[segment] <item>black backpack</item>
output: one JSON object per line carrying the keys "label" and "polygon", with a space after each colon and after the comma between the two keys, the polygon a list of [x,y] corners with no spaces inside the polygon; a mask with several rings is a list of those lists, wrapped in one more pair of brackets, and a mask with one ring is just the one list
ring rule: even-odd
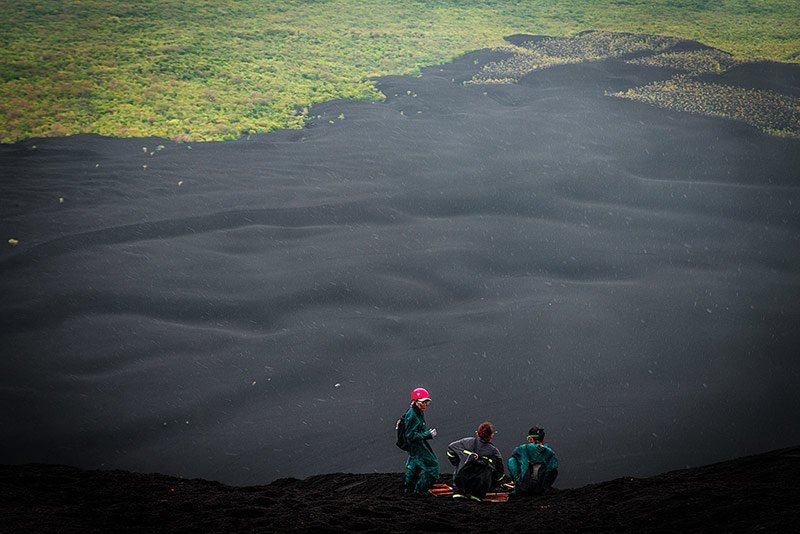
{"label": "black backpack", "polygon": [[526,472],[522,479],[516,486],[517,492],[523,494],[533,494],[542,493],[544,489],[544,482],[546,470],[545,464],[541,462],[532,462],[530,456],[528,445],[526,445],[525,449],[528,460],[528,464]]}
{"label": "black backpack", "polygon": [[406,440],[405,433],[405,413],[397,420],[396,425],[397,438],[396,445],[402,450],[407,451],[411,448],[409,444]]}
{"label": "black backpack", "polygon": [[[477,497],[483,498],[492,485],[492,475],[494,468],[485,457],[477,456],[469,456],[462,467],[458,471],[453,481],[458,490]],[[478,447],[478,441],[476,437],[475,439],[472,452],[476,452]]]}

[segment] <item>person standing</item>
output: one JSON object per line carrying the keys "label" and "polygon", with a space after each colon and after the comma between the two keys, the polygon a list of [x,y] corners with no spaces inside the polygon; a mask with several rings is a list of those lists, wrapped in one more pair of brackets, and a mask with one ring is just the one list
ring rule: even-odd
{"label": "person standing", "polygon": [[454,493],[453,498],[462,499],[482,500],[491,488],[500,482],[504,475],[503,459],[501,453],[491,442],[495,432],[493,426],[490,422],[486,421],[479,426],[475,437],[468,437],[452,442],[448,447],[447,456],[451,464],[457,467],[453,475],[454,487]]}
{"label": "person standing", "polygon": [[440,477],[440,467],[438,459],[431,446],[429,440],[436,437],[437,433],[436,429],[427,427],[424,414],[431,401],[428,391],[423,388],[415,388],[411,395],[411,403],[404,417],[405,427],[405,439],[408,445],[408,456],[404,484],[404,494],[428,495],[428,491]]}
{"label": "person standing", "polygon": [[515,484],[514,495],[533,494],[541,493],[551,488],[558,475],[558,460],[556,454],[544,441],[545,432],[543,428],[535,426],[528,431],[527,442],[515,448],[508,462],[508,472]]}

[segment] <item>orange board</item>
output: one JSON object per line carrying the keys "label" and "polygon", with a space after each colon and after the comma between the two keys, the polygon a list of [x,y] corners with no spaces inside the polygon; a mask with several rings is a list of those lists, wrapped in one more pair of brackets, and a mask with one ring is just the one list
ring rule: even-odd
{"label": "orange board", "polygon": [[[451,497],[454,493],[453,488],[449,485],[439,483],[441,484],[435,484],[429,491],[430,494],[437,497]],[[489,493],[481,500],[489,502],[506,502],[509,498],[510,493],[500,492],[495,493]]]}

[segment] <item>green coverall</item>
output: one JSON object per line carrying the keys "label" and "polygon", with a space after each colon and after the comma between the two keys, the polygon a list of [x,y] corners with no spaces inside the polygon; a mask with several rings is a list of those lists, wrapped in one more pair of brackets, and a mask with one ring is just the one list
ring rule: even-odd
{"label": "green coverall", "polygon": [[[551,486],[558,473],[558,460],[553,450],[547,444],[537,443],[525,443],[515,448],[507,462],[508,466],[508,472],[515,484],[519,485],[523,478],[528,468],[529,463],[541,463],[545,465],[545,471],[544,486]],[[514,493],[518,493],[515,488]]]}
{"label": "green coverall", "polygon": [[426,424],[423,412],[413,403],[405,414],[405,438],[410,447],[408,451],[408,459],[406,463],[406,471],[404,483],[404,493],[409,494],[413,493],[427,495],[428,491],[440,477],[440,468],[438,459],[428,441],[432,436]]}

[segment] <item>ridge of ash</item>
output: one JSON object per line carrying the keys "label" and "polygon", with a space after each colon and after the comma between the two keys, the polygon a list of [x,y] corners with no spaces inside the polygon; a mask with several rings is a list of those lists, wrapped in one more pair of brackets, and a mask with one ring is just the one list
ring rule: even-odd
{"label": "ridge of ash", "polygon": [[264,486],[236,487],[205,480],[118,471],[93,471],[64,466],[37,464],[0,466],[0,511],[6,531],[197,531],[281,530],[318,531],[430,531],[489,532],[536,528],[545,531],[722,531],[731,532],[756,530],[783,531],[800,520],[800,490],[795,482],[800,476],[800,446],[699,467],[673,471],[643,479],[630,477],[559,491],[531,500],[513,500],[506,503],[464,503],[445,498],[408,498],[400,495],[401,473],[319,475],[303,480],[284,478]]}

